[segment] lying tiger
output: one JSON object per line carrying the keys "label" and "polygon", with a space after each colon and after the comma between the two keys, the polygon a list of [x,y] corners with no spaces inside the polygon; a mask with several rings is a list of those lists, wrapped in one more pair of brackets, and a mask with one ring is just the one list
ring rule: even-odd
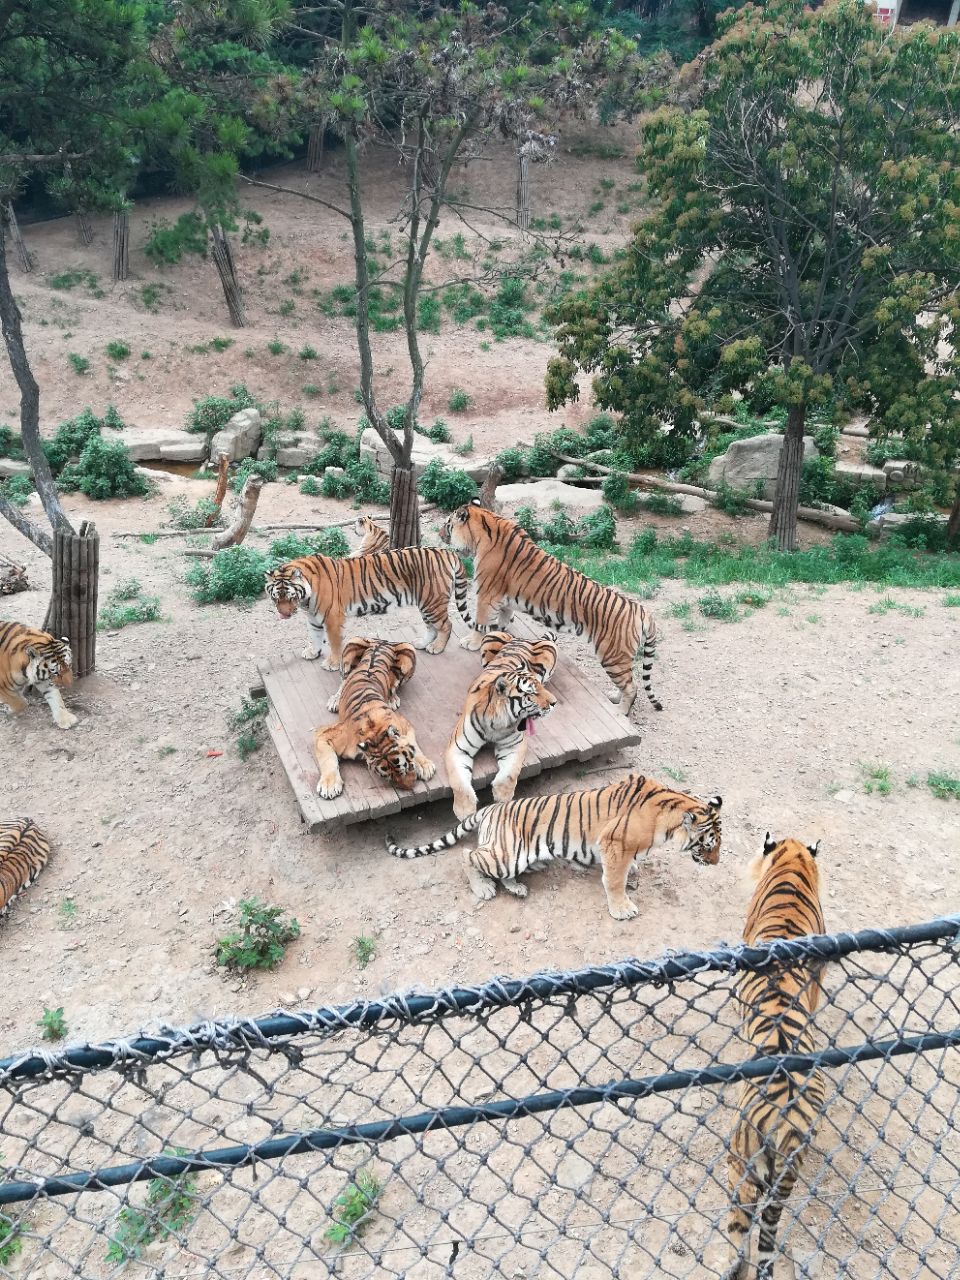
{"label": "lying tiger", "polygon": [[484,745],[492,745],[499,767],[491,789],[496,801],[512,800],[527,751],[527,737],[534,733],[534,722],[553,711],[557,699],[544,687],[557,664],[556,644],[549,640],[526,641],[514,639],[506,632],[496,632],[484,637],[480,652],[484,670],[469,688],[463,710],[451,738],[445,757],[447,776],[453,790],[453,806],[456,817],[462,820],[477,810],[477,797],[472,784],[472,774],[475,757]]}
{"label": "lying tiger", "polygon": [[[513,607],[522,609],[554,630],[571,629],[579,635],[586,632],[605,670],[619,690],[611,699],[622,704],[628,715],[636,698],[635,667],[642,660],[641,679],[648,698],[657,711],[663,708],[651,690],[650,675],[656,644],[656,625],[650,612],[615,588],[599,584],[542,550],[514,521],[483,508],[477,500],[457,509],[441,527],[441,538],[460,553],[474,557],[477,592],[476,631],[460,643],[468,649],[479,649],[484,633],[508,627]],[[487,621],[495,610],[499,616],[496,624]]]}
{"label": "lying tiger", "polygon": [[427,626],[427,637],[417,646],[434,655],[444,651],[453,628],[447,611],[451,594],[464,621],[473,626],[466,602],[467,582],[461,561],[455,553],[444,549],[413,547],[347,559],[316,555],[297,558],[265,574],[265,591],[283,618],[291,618],[301,605],[306,610],[309,642],[302,656],[310,661],[322,657],[326,640],[329,650],[321,666],[329,670],[340,670],[343,654],[343,629],[345,618],[387,613],[388,608],[416,604]]}
{"label": "lying tiger", "polygon": [[5,914],[21,892],[30,886],[46,865],[49,857],[50,847],[47,839],[32,819],[26,817],[0,823],[0,915]]}
{"label": "lying tiger", "polygon": [[331,799],[341,794],[343,785],[338,759],[362,759],[370,771],[400,789],[412,790],[418,779],[428,780],[435,774],[435,766],[419,749],[413,728],[399,710],[399,689],[414,675],[417,656],[412,645],[404,643],[392,644],[372,639],[356,639],[345,645],[342,668],[344,679],[328,704],[328,709],[338,714],[337,724],[314,730],[314,752],[320,775],[316,790],[323,799]]}
{"label": "lying tiger", "polygon": [[59,639],[48,633],[13,622],[0,622],[0,701],[6,704],[14,715],[23,711],[27,704],[23,694],[35,687],[44,698],[58,727],[65,730],[77,723],[77,717],[66,709],[60,690],[72,684],[72,654],[67,637]]}
{"label": "lying tiger", "polygon": [[[760,1216],[756,1280],[773,1280],[779,1222],[822,1113],[825,1087],[822,1072],[777,1073],[768,1079],[743,1081],[738,1100],[739,1120],[728,1151],[728,1170],[732,1202],[727,1229],[732,1262],[723,1280],[747,1280],[750,1231]],[[766,966],[761,970],[744,972],[738,981],[738,1001],[744,1021],[744,1035],[756,1057],[813,1053],[816,1047],[813,1022],[823,996],[818,965],[800,961],[787,966]],[[825,932],[817,858],[819,843],[807,846],[794,839],[774,840],[768,831],[761,857],[750,867],[757,882],[743,936],[748,945]]]}
{"label": "lying tiger", "polygon": [[396,846],[388,837],[386,846],[392,855],[408,859],[426,856],[456,844],[465,834],[477,830],[478,847],[464,853],[466,872],[475,895],[482,900],[494,897],[497,879],[508,892],[524,898],[528,889],[517,878],[538,863],[562,859],[587,866],[599,860],[610,915],[621,921],[636,916],[639,907],[626,896],[627,879],[637,860],[659,846],[669,845],[691,854],[695,863],[714,865],[719,862],[721,843],[720,796],[701,801],[636,774],[623,780],[598,789],[498,803],[482,808],[431,844],[405,848]]}
{"label": "lying tiger", "polygon": [[377,525],[369,516],[362,514],[357,517],[354,526],[355,533],[362,539],[360,545],[352,554],[352,558],[390,550],[390,538],[388,533]]}

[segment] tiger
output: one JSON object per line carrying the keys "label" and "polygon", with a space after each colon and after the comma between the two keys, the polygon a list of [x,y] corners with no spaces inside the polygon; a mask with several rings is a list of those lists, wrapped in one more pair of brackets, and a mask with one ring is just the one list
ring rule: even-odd
{"label": "tiger", "polygon": [[390,550],[390,538],[388,533],[377,525],[369,516],[361,514],[357,518],[354,525],[355,532],[361,539],[360,545],[352,554],[352,558]]}
{"label": "tiger", "polygon": [[290,618],[302,604],[307,612],[308,644],[301,656],[311,661],[322,657],[325,637],[330,651],[321,665],[328,670],[340,670],[343,653],[342,633],[345,617],[385,613],[391,607],[416,604],[427,626],[427,639],[415,646],[435,655],[445,650],[452,628],[447,610],[451,591],[463,620],[473,626],[466,602],[467,584],[461,560],[452,550],[412,547],[348,559],[314,555],[295,559],[265,573],[265,591],[283,618]]}
{"label": "tiger", "polygon": [[557,700],[545,687],[556,663],[556,644],[545,640],[531,642],[516,640],[502,631],[485,637],[481,650],[482,673],[471,685],[467,693],[464,708],[454,729],[445,756],[447,776],[453,790],[454,814],[462,820],[477,809],[477,797],[472,785],[472,773],[475,757],[484,745],[492,744],[499,768],[491,788],[496,801],[512,800],[527,751],[527,737],[534,734],[534,721],[552,712]]}
{"label": "tiger", "polygon": [[416,652],[412,645],[405,643],[389,644],[379,640],[358,638],[347,643],[343,652],[342,669],[344,680],[327,705],[339,717],[336,724],[314,730],[314,752],[319,771],[318,794],[325,799],[333,799],[344,790],[337,759],[363,759],[370,772],[405,790],[412,790],[418,779],[429,780],[435,773],[435,765],[420,752],[412,725],[398,712],[400,688],[415,674]]}
{"label": "tiger", "polygon": [[58,639],[47,632],[14,622],[0,622],[0,700],[8,706],[14,715],[23,711],[27,704],[23,695],[31,686],[39,691],[49,707],[53,720],[60,729],[67,730],[77,723],[77,717],[66,709],[60,690],[72,684],[72,654],[68,637]]}
{"label": "tiger", "polygon": [[[820,1071],[778,1074],[763,1080],[744,1080],[739,1093],[739,1119],[728,1154],[728,1171],[732,1203],[726,1228],[733,1261],[723,1280],[745,1280],[748,1274],[749,1234],[762,1200],[756,1280],[772,1280],[777,1233],[781,1215],[799,1172],[806,1147],[811,1143],[824,1098],[824,1080]],[[757,881],[743,935],[745,943],[754,945],[774,939],[825,933],[819,894],[818,843],[806,846],[794,839],[775,840],[767,833],[762,854],[751,869]],[[737,991],[746,1036],[757,1056],[810,1053],[814,1050],[813,1017],[823,998],[819,965],[806,962],[743,973]]]}
{"label": "tiger", "polygon": [[[656,645],[656,624],[650,612],[615,588],[597,583],[541,549],[515,521],[484,509],[476,499],[454,511],[441,528],[439,536],[457,552],[474,557],[477,589],[476,623],[474,633],[461,639],[463,647],[478,650],[485,632],[508,627],[513,607],[520,608],[550,628],[572,630],[579,635],[587,633],[604,670],[617,687],[610,700],[622,704],[626,715],[632,710],[637,691],[635,671],[639,658],[642,662],[641,679],[649,701],[658,712],[663,708],[651,689],[650,676]],[[487,621],[494,610],[499,615],[495,624]]]}
{"label": "tiger", "polygon": [[635,861],[658,846],[670,844],[691,855],[697,864],[717,865],[721,846],[721,796],[702,801],[668,788],[643,775],[631,775],[621,781],[590,790],[494,803],[478,810],[431,844],[404,848],[387,839],[388,852],[405,860],[425,856],[456,844],[467,833],[477,830],[477,847],[464,854],[466,872],[473,892],[481,901],[495,896],[497,879],[507,891],[522,899],[528,890],[517,878],[537,863],[563,859],[586,866],[600,860],[609,913],[617,921],[636,917],[639,907],[625,895],[629,872],[636,871]]}
{"label": "tiger", "polygon": [[8,822],[0,822],[0,916],[5,914],[19,895],[30,886],[47,864],[50,852],[50,847],[47,839],[31,818],[22,817]]}

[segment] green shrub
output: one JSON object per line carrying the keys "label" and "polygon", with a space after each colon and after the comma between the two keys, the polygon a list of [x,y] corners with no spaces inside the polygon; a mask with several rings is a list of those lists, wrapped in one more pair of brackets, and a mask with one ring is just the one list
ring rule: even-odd
{"label": "green shrub", "polygon": [[472,402],[470,395],[464,390],[456,387],[451,393],[448,400],[448,408],[450,412],[462,412],[468,409]]}
{"label": "green shrub", "polygon": [[235,745],[243,762],[262,746],[265,736],[265,719],[269,710],[269,701],[265,698],[251,698],[243,697],[239,711],[229,713],[228,719],[231,729],[240,731]]}
{"label": "green shrub", "polygon": [[175,223],[171,224],[162,219],[152,223],[143,252],[157,266],[175,265],[180,262],[185,252],[204,255],[207,249],[207,230],[203,219],[197,212],[189,212],[179,216]]}
{"label": "green shrub", "polygon": [[299,359],[303,361],[312,361],[317,359],[318,353],[312,346],[304,345],[298,353]]}
{"label": "green shrub", "polygon": [[390,484],[380,478],[371,459],[367,457],[349,463],[344,469],[343,475],[337,475],[328,470],[324,472],[321,488],[322,496],[336,498],[354,497],[356,506],[364,502],[386,505],[390,503]]}
{"label": "green shrub", "polygon": [[559,546],[567,545],[576,541],[576,526],[565,510],[558,504],[554,504],[554,511],[550,519],[544,524],[542,536],[544,542]]}
{"label": "green shrub", "polygon": [[100,630],[117,630],[131,624],[158,621],[161,617],[159,597],[153,596],[144,596],[139,582],[133,579],[117,585],[110,593],[100,611],[97,625]]}
{"label": "green shrub", "polygon": [[76,374],[80,375],[84,375],[90,370],[90,360],[75,353],[68,353],[68,360]]}
{"label": "green shrub", "polygon": [[835,458],[837,445],[841,431],[833,423],[828,422],[814,427],[812,433],[813,442],[822,458]]}
{"label": "green shrub", "polygon": [[55,476],[61,472],[68,462],[79,457],[88,441],[92,438],[100,435],[103,423],[92,412],[89,408],[85,408],[82,412],[72,419],[67,419],[59,424],[52,440],[43,442],[43,447],[52,471]]}
{"label": "green shrub", "polygon": [[374,1210],[382,1191],[382,1183],[367,1170],[360,1170],[355,1179],[336,1197],[331,1215],[333,1220],[324,1233],[327,1241],[332,1245],[343,1246],[358,1238]]}
{"label": "green shrub", "polygon": [[255,898],[241,900],[237,910],[237,927],[235,931],[218,940],[216,948],[216,963],[224,967],[242,971],[253,969],[271,969],[276,967],[284,957],[286,946],[300,936],[300,927],[295,918],[285,919],[282,908],[265,904]]}
{"label": "green shrub", "polygon": [[475,446],[472,432],[463,442],[457,443],[451,445],[452,452],[458,456],[462,457],[471,455],[474,452]]}
{"label": "green shrub", "polygon": [[447,469],[440,459],[434,459],[429,463],[420,480],[418,490],[427,502],[432,502],[444,510],[453,510],[467,502],[477,495],[478,489],[473,479],[464,471],[457,469]]}
{"label": "green shrub", "polygon": [[196,602],[202,604],[255,599],[264,591],[264,575],[268,568],[267,558],[261,551],[242,545],[220,551],[210,560],[193,560],[186,571],[186,581]]}
{"label": "green shrub", "polygon": [[341,529],[333,527],[302,537],[292,533],[286,534],[271,543],[270,554],[279,564],[305,556],[318,554],[336,558],[350,556],[350,545]]}
{"label": "green shrub", "polygon": [[583,547],[595,549],[609,549],[614,546],[616,531],[616,521],[611,507],[605,504],[596,510],[583,516],[579,522],[576,531],[576,539]]}
{"label": "green shrub", "polygon": [[533,507],[525,505],[517,508],[514,517],[516,524],[522,529],[535,541],[539,541],[542,535],[540,525]]}
{"label": "green shrub", "polygon": [[208,527],[208,523],[214,515],[218,514],[216,505],[211,498],[200,498],[195,505],[191,506],[185,494],[179,496],[168,504],[169,523],[173,528],[185,530],[200,529]]}
{"label": "green shrub", "polygon": [[211,436],[224,427],[233,415],[243,409],[257,405],[255,399],[242,383],[231,387],[229,396],[210,396],[194,401],[194,407],[187,419],[186,430]]}
{"label": "green shrub", "polygon": [[327,430],[322,434],[323,446],[307,466],[306,470],[312,474],[321,474],[327,467],[336,466],[345,468],[359,461],[359,443],[344,432],[337,430]]}
{"label": "green shrub", "polygon": [[713,504],[720,510],[733,517],[740,516],[748,509],[747,502],[753,495],[746,491],[736,489],[728,485],[725,480],[721,480],[716,489]]}
{"label": "green shrub", "polygon": [[639,498],[640,504],[647,510],[653,513],[665,516],[679,516],[683,514],[683,506],[680,496],[662,491],[654,490],[645,493]]}
{"label": "green shrub", "polygon": [[239,493],[248,478],[254,474],[261,476],[264,482],[275,482],[278,477],[278,468],[275,462],[267,460],[259,460],[248,457],[242,460],[230,480],[230,487],[233,492]]}
{"label": "green shrub", "polygon": [[[165,1176],[153,1178],[148,1183],[147,1197],[142,1209],[127,1203],[120,1210],[105,1258],[105,1262],[123,1264],[140,1259],[145,1248],[153,1242],[183,1235],[197,1216],[201,1205],[196,1192],[197,1178],[187,1173],[182,1173],[173,1177]],[[178,1147],[173,1154],[184,1155],[184,1151]]]}
{"label": "green shrub", "polygon": [[500,452],[496,457],[495,461],[502,469],[504,482],[509,483],[514,481],[523,476],[525,465],[524,453],[520,448],[510,447]]}
{"label": "green shrub", "polygon": [[863,486],[837,475],[833,459],[829,457],[808,460],[803,465],[799,485],[799,505],[815,506],[825,503],[851,510],[861,498],[869,502],[876,501],[876,493],[870,486]]}
{"label": "green shrub", "polygon": [[316,497],[321,496],[321,488],[314,476],[308,475],[299,486],[299,492],[305,496]]}
{"label": "green shrub", "polygon": [[131,355],[131,349],[129,345],[121,341],[110,341],[106,347],[106,353],[111,359],[118,360],[125,360]]}
{"label": "green shrub", "polygon": [[0,1213],[0,1265],[6,1266],[22,1251],[23,1243],[21,1238],[22,1226],[23,1225]]}
{"label": "green shrub", "polygon": [[417,307],[417,327],[419,331],[436,334],[440,332],[441,312],[441,301],[435,294],[428,294],[420,297]]}
{"label": "green shrub", "polygon": [[713,589],[698,599],[698,608],[704,617],[726,621],[735,621],[738,617],[736,606],[734,601],[723,596]]}
{"label": "green shrub", "polygon": [[525,279],[515,276],[508,276],[502,280],[497,292],[491,302],[489,312],[489,323],[494,336],[499,340],[510,337],[534,337],[533,327],[524,316],[534,308],[527,296]]}
{"label": "green shrub", "polygon": [[0,481],[0,492],[13,506],[22,507],[26,505],[34,488],[32,477],[25,474],[17,474],[4,481]]}
{"label": "green shrub", "polygon": [[121,441],[106,441],[98,434],[90,437],[84,446],[77,462],[68,463],[59,475],[58,484],[63,491],[80,491],[94,500],[142,496],[149,492],[149,486],[145,478],[137,471],[126,447]]}
{"label": "green shrub", "polygon": [[632,513],[637,507],[637,495],[630,487],[627,473],[617,471],[603,477],[602,490],[605,500],[617,510],[626,514]]}
{"label": "green shrub", "polygon": [[937,798],[946,799],[954,798],[960,801],[960,778],[951,775],[941,771],[927,773],[927,785]]}
{"label": "green shrub", "polygon": [[432,426],[423,432],[429,439],[435,443],[449,443],[452,439],[452,434],[446,423],[441,419],[436,419]]}
{"label": "green shrub", "polygon": [[903,459],[905,444],[901,437],[887,437],[882,439],[871,440],[868,444],[865,453],[866,461],[871,465],[882,468],[886,461]]}
{"label": "green shrub", "polygon": [[6,426],[0,426],[0,457],[19,458],[23,456],[21,439],[12,429]]}

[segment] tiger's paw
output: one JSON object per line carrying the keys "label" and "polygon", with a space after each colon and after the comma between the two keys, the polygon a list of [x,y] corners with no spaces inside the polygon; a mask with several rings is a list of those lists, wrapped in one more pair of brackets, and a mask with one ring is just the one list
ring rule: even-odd
{"label": "tiger's paw", "polygon": [[634,918],[639,912],[638,906],[625,897],[621,902],[614,904],[608,904],[609,913],[615,920],[626,920]]}
{"label": "tiger's paw", "polygon": [[460,646],[466,650],[475,651],[479,651],[484,637],[482,634],[475,632],[460,638]]}
{"label": "tiger's paw", "polygon": [[513,877],[502,879],[501,884],[506,891],[519,898],[525,898],[528,894],[528,888]]}
{"label": "tiger's paw", "polygon": [[416,772],[419,779],[424,781],[428,781],[433,778],[436,773],[436,765],[426,757],[422,757],[415,761]]}
{"label": "tiger's paw", "polygon": [[302,650],[300,656],[308,661],[312,661],[317,660],[321,656],[320,652],[315,651],[308,646]]}
{"label": "tiger's paw", "polygon": [[321,668],[328,671],[341,672],[341,664],[339,661],[335,661],[330,657],[326,657],[321,663]]}
{"label": "tiger's paw", "polygon": [[319,796],[324,799],[333,799],[339,796],[343,791],[343,783],[341,778],[335,778],[337,779],[325,781],[321,779],[318,781],[316,789]]}
{"label": "tiger's paw", "polygon": [[337,713],[339,709],[340,695],[339,691],[329,699],[326,705],[327,710],[332,713]]}
{"label": "tiger's paw", "polygon": [[471,879],[471,887],[475,896],[481,901],[493,899],[496,893],[496,887],[495,882],[484,877],[480,878]]}
{"label": "tiger's paw", "polygon": [[477,799],[476,794],[472,794],[454,798],[453,809],[458,822],[461,822],[476,812],[477,806]]}
{"label": "tiger's paw", "polygon": [[617,689],[608,693],[609,701],[615,705],[618,705],[622,700],[623,695],[621,690]]}
{"label": "tiger's paw", "polygon": [[78,721],[78,717],[69,711],[63,710],[57,714],[55,718],[57,726],[63,730],[67,730],[74,726]]}
{"label": "tiger's paw", "polygon": [[436,655],[442,653],[446,648],[449,637],[447,636],[443,637],[439,636],[424,646],[426,652],[432,655]]}

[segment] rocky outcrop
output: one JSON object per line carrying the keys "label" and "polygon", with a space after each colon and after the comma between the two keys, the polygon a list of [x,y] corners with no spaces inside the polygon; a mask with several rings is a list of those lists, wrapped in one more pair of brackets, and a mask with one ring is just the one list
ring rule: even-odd
{"label": "rocky outcrop", "polygon": [[[780,454],[784,437],[777,432],[734,441],[724,454],[712,460],[708,473],[708,488],[716,489],[722,482],[731,488],[754,495],[758,480],[762,485],[762,498],[773,499]],[[804,436],[804,462],[817,459],[819,454],[812,437]]]}
{"label": "rocky outcrop", "polygon": [[200,462],[207,456],[207,443],[204,436],[170,428],[130,428],[118,436],[126,447],[131,459],[136,462],[153,461],[186,462]]}
{"label": "rocky outcrop", "polygon": [[555,503],[559,503],[568,512],[582,512],[596,510],[604,503],[603,493],[598,489],[589,489],[572,486],[557,479],[549,478],[522,483],[502,484],[496,490],[496,503],[506,514],[521,506],[529,506],[538,511],[550,511]]}
{"label": "rocky outcrop", "polygon": [[260,446],[262,435],[262,422],[259,410],[251,407],[241,410],[232,416],[223,429],[213,435],[210,445],[210,458],[215,460],[224,453],[232,462],[254,455]]}

